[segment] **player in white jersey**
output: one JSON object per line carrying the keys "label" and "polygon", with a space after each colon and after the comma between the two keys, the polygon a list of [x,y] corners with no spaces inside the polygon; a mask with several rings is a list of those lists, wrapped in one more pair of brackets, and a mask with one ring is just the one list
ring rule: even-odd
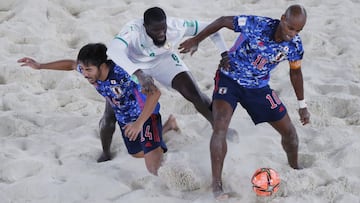
{"label": "player in white jersey", "polygon": [[[134,74],[139,78],[146,82],[140,85],[146,90],[151,91],[147,88],[152,86],[153,78],[166,87],[171,87],[178,91],[186,99],[193,103],[197,111],[199,112],[212,124],[213,120],[210,108],[211,100],[204,94],[200,90],[188,68],[175,51],[179,42],[186,36],[193,36],[207,26],[207,23],[200,22],[195,20],[186,20],[168,17],[167,19],[165,12],[159,7],[153,7],[145,11],[143,19],[134,20],[126,24],[124,27],[108,46],[107,54],[114,62],[125,69],[130,75]],[[102,139],[105,147],[110,147],[111,141],[110,135],[113,130],[113,124],[114,120],[109,113],[106,109],[101,125]],[[214,33],[211,37],[212,41],[216,44],[222,54],[226,50],[226,46],[220,34]],[[99,161],[106,161],[112,157],[106,156],[99,159]]]}

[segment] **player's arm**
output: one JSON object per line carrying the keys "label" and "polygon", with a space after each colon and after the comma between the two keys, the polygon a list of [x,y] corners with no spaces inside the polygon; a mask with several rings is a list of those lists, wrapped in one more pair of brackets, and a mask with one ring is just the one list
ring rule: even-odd
{"label": "player's arm", "polygon": [[137,122],[139,122],[143,125],[144,122],[150,117],[154,110],[158,102],[161,95],[161,93],[157,86],[155,85],[153,85],[152,89],[154,90],[150,93],[143,92],[146,96],[146,100],[144,106],[144,107],[138,119],[137,118]]}
{"label": "player's arm", "polygon": [[296,60],[298,61],[289,62],[290,70],[290,79],[296,95],[297,99],[299,103],[299,111],[300,119],[303,125],[309,123],[310,117],[310,115],[307,110],[307,106],[305,102],[304,95],[303,81],[303,77],[301,69],[301,60]]}
{"label": "player's arm", "polygon": [[125,132],[125,135],[131,140],[136,140],[137,137],[141,131],[145,122],[152,114],[157,104],[161,94],[160,90],[154,85],[153,85],[152,89],[154,90],[150,93],[142,92],[146,95],[146,99],[143,110],[137,119],[134,123],[127,124],[124,128]]}
{"label": "player's arm", "polygon": [[[135,73],[135,74],[142,88],[142,93],[146,95],[146,100],[143,111],[142,111],[138,120],[141,121],[145,122],[147,120],[154,110],[156,105],[159,100],[161,93],[159,89],[154,83],[154,81],[151,76],[150,76],[146,74],[142,71],[138,69]],[[143,85],[147,86],[145,89]]]}
{"label": "player's arm", "polygon": [[75,60],[66,60],[68,59],[61,60],[45,63],[40,63],[33,59],[28,57],[25,57],[20,59],[16,62],[21,63],[21,66],[28,66],[34,69],[40,69],[57,70],[68,71],[76,69],[76,64],[77,64]]}
{"label": "player's arm", "polygon": [[[194,47],[197,47],[200,42],[204,40],[204,39],[217,32],[222,28],[225,27],[229,29],[234,30],[233,20],[234,16],[224,16],[217,19],[208,25],[195,36],[181,43],[179,46],[180,53],[187,53],[191,51],[193,51]],[[215,38],[216,40],[216,36],[214,34]],[[225,48],[220,48],[223,49]]]}
{"label": "player's arm", "polygon": [[108,46],[107,53],[107,54],[111,60],[112,59],[115,63],[121,67],[130,75],[134,74],[134,72],[139,69],[138,68],[135,63],[134,63],[129,59],[128,54],[128,41],[120,36],[116,36],[110,43]]}

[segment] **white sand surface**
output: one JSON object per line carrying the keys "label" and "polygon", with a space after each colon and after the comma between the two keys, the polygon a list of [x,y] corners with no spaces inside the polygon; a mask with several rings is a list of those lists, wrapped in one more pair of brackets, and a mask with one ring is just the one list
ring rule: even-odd
{"label": "white sand surface", "polygon": [[[165,135],[169,149],[166,155],[166,164],[159,170],[159,177],[148,174],[143,159],[136,159],[128,155],[117,128],[111,150],[117,154],[111,162],[95,163],[101,152],[98,128],[98,122],[104,110],[104,100],[80,74],[73,72],[38,71],[21,67],[15,61],[24,56],[29,56],[43,62],[65,58],[75,59],[79,48],[90,42],[108,43],[127,21],[142,17],[144,11],[151,6],[161,6],[169,16],[210,21],[222,15],[252,14],[279,18],[288,6],[295,3],[304,5],[308,13],[308,21],[301,34],[305,50],[303,65],[305,96],[311,116],[311,125],[301,126],[297,110],[297,102],[288,75],[289,69],[286,63],[281,64],[272,74],[271,84],[287,107],[300,139],[300,162],[307,168],[296,171],[289,167],[280,143],[280,136],[267,124],[254,125],[244,109],[237,108],[230,126],[239,132],[239,136],[228,142],[228,150],[223,173],[224,189],[233,195],[227,202],[329,203],[340,203],[360,202],[360,56],[360,34],[360,0],[354,0],[272,0],[193,0],[176,1],[172,0],[146,1],[118,0],[0,0],[0,120],[0,202],[19,203],[27,202],[42,203],[96,203],[115,202],[132,203],[169,202],[173,203],[198,202],[215,202],[210,188],[211,174],[209,147],[211,128],[207,121],[178,93],[162,87],[161,110],[164,120],[173,113],[176,117],[182,133],[170,132]],[[212,93],[214,73],[219,59],[219,53],[209,39],[201,44],[197,53],[191,57],[187,55],[181,56],[190,68],[201,88],[210,97]],[[279,172],[282,182],[280,191],[272,197],[257,198],[251,188],[250,179],[254,171],[260,167],[271,167]],[[225,28],[222,33],[229,47],[237,35]],[[184,177],[182,182],[173,181],[179,176]]]}

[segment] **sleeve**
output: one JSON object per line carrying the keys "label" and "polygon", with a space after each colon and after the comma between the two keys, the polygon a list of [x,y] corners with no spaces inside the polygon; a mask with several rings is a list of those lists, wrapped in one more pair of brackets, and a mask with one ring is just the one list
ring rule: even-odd
{"label": "sleeve", "polygon": [[136,66],[128,57],[127,52],[127,48],[128,44],[126,42],[123,38],[116,36],[110,43],[108,46],[107,53],[108,57],[112,60],[118,65],[124,69],[129,75],[131,75],[137,70]]}
{"label": "sleeve", "polygon": [[247,24],[248,18],[249,17],[244,15],[240,15],[238,16],[234,16],[233,23],[234,27],[234,31],[237,32],[242,32],[242,31],[245,27]]}
{"label": "sleeve", "polygon": [[302,60],[304,53],[304,51],[301,39],[298,34],[293,38],[292,42],[292,46],[290,46],[290,52],[288,56],[288,60],[289,62],[293,62],[297,61]]}
{"label": "sleeve", "polygon": [[[198,22],[196,20],[181,20],[182,21],[183,21],[182,23],[182,27],[184,30],[184,36],[195,36],[198,32]],[[181,19],[178,19],[179,22],[177,23],[180,23],[180,20]]]}

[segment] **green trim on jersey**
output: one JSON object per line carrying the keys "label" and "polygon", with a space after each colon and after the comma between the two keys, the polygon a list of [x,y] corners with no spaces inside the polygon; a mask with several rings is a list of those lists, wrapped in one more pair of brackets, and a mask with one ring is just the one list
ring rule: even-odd
{"label": "green trim on jersey", "polygon": [[120,37],[117,36],[113,39],[118,39],[126,44],[127,48],[128,47],[128,43],[123,39]]}
{"label": "green trim on jersey", "polygon": [[195,31],[194,35],[196,35],[198,32],[198,21],[195,20],[195,25],[196,29],[195,27]]}

